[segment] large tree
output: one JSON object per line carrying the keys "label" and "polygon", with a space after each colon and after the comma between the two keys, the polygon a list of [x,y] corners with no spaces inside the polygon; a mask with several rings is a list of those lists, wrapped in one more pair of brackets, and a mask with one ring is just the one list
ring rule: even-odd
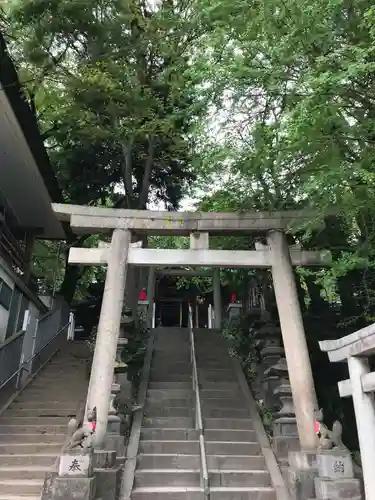
{"label": "large tree", "polygon": [[[316,207],[320,220],[334,207],[336,211],[336,220],[329,219],[329,229],[318,237],[318,231],[310,230],[301,241],[310,246],[317,245],[332,248],[335,258],[335,265],[330,272],[321,273],[326,283],[337,284],[342,299],[356,305],[345,309],[355,316],[361,313],[369,319],[375,315],[375,284],[373,271],[375,252],[374,228],[375,164],[374,120],[375,104],[374,56],[375,48],[375,11],[371,1],[351,2],[344,0],[325,1],[321,0],[264,0],[247,3],[242,0],[228,1],[197,0],[201,21],[206,30],[205,42],[194,63],[206,80],[204,95],[210,93],[212,110],[203,132],[202,143],[207,183],[211,184],[220,175],[221,198],[217,194],[210,205],[259,210],[285,209],[300,206]],[[212,126],[212,116],[217,119]]]}
{"label": "large tree", "polygon": [[[65,193],[67,202],[85,204],[99,204],[144,209],[150,201],[163,202],[169,210],[176,209],[185,187],[194,179],[191,164],[195,148],[190,131],[202,108],[193,95],[194,86],[188,60],[192,41],[199,35],[188,4],[166,0],[151,8],[143,1],[102,0],[73,2],[69,0],[29,0],[8,2],[6,11],[9,21],[7,33],[14,57],[18,60],[27,93],[40,123],[50,155]],[[71,301],[81,269],[67,266],[61,289],[67,299]],[[71,235],[66,248],[77,244],[77,240]]]}

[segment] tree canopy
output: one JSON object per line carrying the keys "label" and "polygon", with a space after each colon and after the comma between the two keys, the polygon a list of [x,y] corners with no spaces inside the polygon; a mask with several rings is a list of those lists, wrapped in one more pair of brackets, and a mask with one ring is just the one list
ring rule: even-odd
{"label": "tree canopy", "polygon": [[[296,229],[290,239],[310,248],[330,248],[336,262],[332,269],[302,278],[312,283],[318,282],[321,294],[332,303],[350,304],[350,316],[366,321],[374,316],[374,119],[375,90],[374,85],[375,10],[368,0],[352,3],[347,0],[255,0],[249,4],[241,0],[196,0],[148,2],[141,0],[50,1],[42,0],[7,0],[2,17],[12,54],[18,63],[29,98],[41,125],[47,147],[68,202],[144,209],[151,202],[161,202],[174,211],[193,183],[200,210],[268,210],[308,207],[315,208],[318,214],[308,227]],[[214,244],[227,248],[252,242],[228,239]]]}
{"label": "tree canopy", "polygon": [[[66,202],[144,209],[149,202],[162,203],[168,210],[176,210],[185,190],[195,178],[192,166],[194,154],[194,140],[191,131],[204,106],[194,98],[194,84],[188,62],[192,43],[199,31],[191,21],[188,4],[162,1],[156,10],[139,1],[101,0],[81,2],[28,0],[7,2],[5,6],[5,25],[8,42],[21,74],[30,104],[38,118],[49,154],[64,191]],[[77,280],[83,273],[76,268],[67,268],[62,286],[64,294],[68,299],[72,298]],[[72,236],[66,249],[78,242]]]}

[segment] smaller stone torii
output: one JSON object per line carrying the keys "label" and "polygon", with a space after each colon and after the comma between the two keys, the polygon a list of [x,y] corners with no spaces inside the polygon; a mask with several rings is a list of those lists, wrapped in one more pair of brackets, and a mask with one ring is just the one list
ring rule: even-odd
{"label": "smaller stone torii", "polygon": [[[101,234],[112,233],[111,244],[92,249],[82,248],[71,248],[69,263],[84,265],[107,265],[107,273],[97,334],[97,339],[92,368],[87,408],[97,407],[97,419],[96,442],[98,447],[103,444],[106,432],[116,350],[119,333],[127,269],[129,265],[150,267],[154,276],[157,266],[199,266],[216,268],[218,272],[221,267],[236,268],[271,268],[293,398],[301,448],[306,451],[317,449],[314,427],[314,412],[316,400],[311,367],[292,266],[325,266],[330,264],[330,255],[326,252],[307,252],[288,247],[285,232],[295,221],[302,222],[316,215],[302,211],[269,213],[239,213],[161,212],[98,208],[83,206],[53,204],[53,209],[60,220],[70,222],[71,229],[78,234]],[[242,235],[250,233],[266,237],[268,245],[258,245],[255,250],[243,251],[209,250],[209,235]],[[144,235],[190,235],[191,241],[190,250],[145,249],[131,244],[132,239]]]}
{"label": "smaller stone torii", "polygon": [[375,500],[375,476],[374,472],[375,458],[375,373],[371,368],[369,360],[375,353],[375,323],[366,327],[344,337],[334,340],[327,340],[319,342],[320,349],[328,354],[330,362],[346,362],[348,366],[349,379],[338,382],[339,393],[341,397],[352,397],[357,426],[357,430],[360,449],[366,500]]}

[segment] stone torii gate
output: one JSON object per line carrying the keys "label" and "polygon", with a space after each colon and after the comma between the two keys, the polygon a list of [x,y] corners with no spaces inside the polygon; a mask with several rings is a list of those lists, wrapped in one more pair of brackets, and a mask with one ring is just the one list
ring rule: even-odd
{"label": "stone torii gate", "polygon": [[[316,449],[316,438],[314,430],[314,410],[317,405],[311,367],[292,266],[324,266],[330,263],[327,253],[302,251],[297,248],[288,249],[285,232],[291,224],[309,219],[316,214],[298,211],[269,213],[194,213],[162,212],[99,208],[84,206],[53,204],[53,209],[60,220],[68,222],[76,234],[102,234],[113,232],[110,247],[94,248],[74,248],[70,250],[69,263],[84,265],[108,265],[97,335],[97,340],[92,367],[87,408],[97,407],[96,446],[101,447],[106,434],[110,397],[128,265],[143,266],[153,269],[159,266],[200,266],[218,268],[271,268],[294,404],[301,450],[307,451]],[[251,233],[266,236],[268,245],[255,250],[243,251],[209,250],[209,235],[242,235]],[[188,250],[145,249],[131,246],[132,235],[141,236],[146,235],[191,235],[191,240],[197,242]]]}

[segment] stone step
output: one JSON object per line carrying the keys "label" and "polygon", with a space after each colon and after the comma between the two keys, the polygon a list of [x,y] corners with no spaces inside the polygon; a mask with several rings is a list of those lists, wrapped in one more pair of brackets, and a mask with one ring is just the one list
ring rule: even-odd
{"label": "stone step", "polygon": [[188,342],[189,340],[189,332],[188,328],[172,327],[160,327],[160,328],[156,330],[157,338],[161,338],[165,337],[169,335],[175,338],[186,338]]}
{"label": "stone step", "polygon": [[[166,416],[171,417],[187,417],[192,416],[193,411],[192,408],[192,404],[184,407],[174,406],[164,406],[154,403],[155,404],[146,403],[145,410],[144,409],[145,415],[152,417]],[[249,418],[248,410],[244,409],[228,408],[216,409],[218,408],[206,408],[204,404],[202,412],[204,418],[225,418],[245,419]]]}
{"label": "stone step", "polygon": [[51,409],[31,408],[10,408],[6,413],[6,418],[11,417],[11,418],[18,417],[30,417],[34,418],[53,417],[58,418],[62,417],[68,420],[76,416],[77,409],[49,408]]}
{"label": "stone step", "polygon": [[164,417],[149,417],[145,416],[143,420],[143,427],[164,428],[168,429],[173,428],[178,428],[176,429],[184,428],[189,429],[193,428],[193,419],[185,417],[170,417],[172,418]]}
{"label": "stone step", "polygon": [[54,442],[50,443],[41,443],[36,442],[32,443],[0,443],[0,456],[7,455],[18,455],[41,454],[45,453],[50,454],[54,453],[56,456],[60,453],[62,445],[59,443]]}
{"label": "stone step", "polygon": [[211,487],[271,487],[271,480],[269,472],[265,470],[246,470],[242,469],[238,470],[228,470],[224,471],[220,470],[211,470],[209,472],[209,483]]}
{"label": "stone step", "polygon": [[55,433],[47,434],[40,433],[38,434],[0,434],[0,444],[9,443],[16,443],[14,444],[23,443],[47,443],[57,443],[61,444],[65,441],[66,435],[62,433],[60,434]]}
{"label": "stone step", "polygon": [[226,429],[222,429],[208,430],[206,429],[204,433],[205,439],[206,442],[213,441],[220,441],[222,442],[227,441],[235,443],[237,442],[241,443],[246,442],[256,442],[257,438],[254,430],[242,430]]}
{"label": "stone step", "polygon": [[180,344],[174,342],[170,340],[171,341],[156,342],[153,359],[156,360],[170,356],[168,361],[175,360],[189,360],[191,355],[191,350],[190,345],[181,342]]}
{"label": "stone step", "polygon": [[237,456],[219,455],[207,455],[207,461],[208,469],[211,470],[264,470],[265,466],[264,457],[261,455],[255,455],[253,456],[249,455],[243,456],[235,455]]}
{"label": "stone step", "polygon": [[32,425],[26,424],[22,425],[18,424],[12,425],[13,424],[5,425],[0,425],[0,434],[45,434],[52,435],[56,433],[59,434],[66,433],[67,431],[68,422],[66,421],[64,425]]}
{"label": "stone step", "polygon": [[72,373],[76,371],[85,371],[87,360],[77,360],[73,361],[70,359],[61,359],[50,363],[42,373],[52,373],[61,372],[66,374],[67,364],[69,367],[69,373]]}
{"label": "stone step", "polygon": [[191,364],[189,358],[185,359],[173,359],[172,363],[169,357],[169,360],[167,357],[163,358],[154,358],[151,365],[151,370],[164,369],[167,367],[173,370],[181,370],[185,371],[189,369],[191,371]]}
{"label": "stone step", "polygon": [[233,371],[233,362],[228,353],[217,354],[213,353],[207,353],[196,349],[196,355],[197,367],[201,369],[209,368],[224,369],[228,370]]}
{"label": "stone step", "polygon": [[227,418],[244,419],[249,418],[249,413],[247,409],[229,408],[213,408],[207,407],[203,403],[202,415],[206,418]]}
{"label": "stone step", "polygon": [[220,370],[222,369],[227,370],[233,372],[234,370],[233,360],[228,353],[216,353],[205,352],[201,350],[197,349],[196,352],[196,357],[197,365],[198,369],[216,369]]}
{"label": "stone step", "polygon": [[160,337],[155,339],[154,346],[155,350],[163,355],[167,351],[171,350],[173,348],[177,354],[186,353],[190,353],[191,348],[190,339],[186,337],[163,336],[165,337]]}
{"label": "stone step", "polygon": [[186,353],[186,354],[190,353],[191,348],[190,339],[185,337],[166,336],[160,337],[155,339],[154,346],[155,350],[163,352],[164,353],[173,350],[177,354]]}
{"label": "stone step", "polygon": [[194,429],[178,429],[146,428],[141,428],[141,438],[145,440],[168,441],[174,441],[199,440],[199,432]]}
{"label": "stone step", "polygon": [[40,373],[37,378],[34,379],[31,384],[32,386],[42,382],[49,383],[47,382],[51,380],[58,385],[61,385],[61,383],[70,381],[75,381],[79,384],[83,386],[88,384],[87,378],[86,376],[87,372],[87,368],[83,365],[78,368],[71,368],[69,360],[66,367],[61,369],[53,369]]}
{"label": "stone step", "polygon": [[250,442],[244,443],[234,442],[236,443],[225,441],[221,442],[215,441],[206,442],[206,454],[209,455],[246,456],[253,456],[261,453],[260,445],[256,442]]}
{"label": "stone step", "polygon": [[71,359],[60,359],[47,365],[46,370],[42,373],[58,372],[62,372],[66,374],[67,364],[69,367],[69,373],[72,373],[76,371],[84,371],[86,367],[88,360],[76,360],[72,361]]}
{"label": "stone step", "polygon": [[17,402],[32,401],[30,400],[39,401],[58,401],[66,403],[70,403],[82,400],[86,395],[88,391],[80,391],[78,392],[73,389],[70,392],[68,389],[64,389],[64,391],[61,391],[54,389],[52,394],[50,389],[49,391],[46,387],[45,389],[34,390],[30,389],[30,390],[23,391],[17,399]]}
{"label": "stone step", "polygon": [[161,381],[169,381],[184,382],[189,381],[192,379],[192,375],[191,371],[187,371],[183,373],[179,372],[174,372],[167,370],[162,370],[164,371],[159,371],[151,372],[150,376],[150,380],[154,382]]}
{"label": "stone step", "polygon": [[219,429],[231,429],[250,430],[254,429],[252,423],[250,419],[218,418],[204,418],[204,428],[208,430]]}
{"label": "stone step", "polygon": [[160,359],[155,360],[155,358],[151,364],[151,371],[161,370],[165,370],[167,366],[170,370],[184,371],[184,372],[192,369],[191,365],[190,360],[186,361],[186,360],[177,361],[175,360],[171,363],[170,359],[164,358],[166,359],[162,359],[158,358]]}
{"label": "stone step", "polygon": [[216,341],[204,342],[198,341],[195,346],[195,350],[197,355],[201,355],[202,356],[209,359],[227,358],[229,357],[228,348],[227,348],[221,344],[215,345]]}
{"label": "stone step", "polygon": [[200,385],[203,389],[207,386],[210,389],[209,384],[216,384],[217,387],[219,387],[223,384],[229,384],[231,383],[237,385],[236,379],[234,375],[228,377],[215,374],[213,375],[207,374],[209,375],[199,375],[199,379]]}
{"label": "stone step", "polygon": [[178,327],[161,327],[161,329],[159,329],[155,332],[157,333],[156,338],[164,338],[169,336],[173,338],[180,339],[186,339],[187,342],[189,342],[189,332],[188,328],[182,329]]}
{"label": "stone step", "polygon": [[211,374],[216,374],[231,377],[235,374],[233,366],[226,361],[224,367],[223,361],[215,359],[215,361],[211,360],[204,360],[197,363],[198,375]]}
{"label": "stone step", "polygon": [[85,383],[86,366],[82,365],[78,368],[72,367],[69,362],[67,367],[59,369],[59,368],[50,369],[39,374],[38,378],[36,378],[32,385],[42,381],[47,383],[51,380],[58,384],[61,382],[72,381],[76,381],[83,384]]}
{"label": "stone step", "polygon": [[240,392],[239,387],[232,388],[231,390],[224,389],[224,390],[217,387],[213,389],[206,389],[202,388],[200,392],[201,397],[203,401],[213,398],[214,399],[229,399],[233,397],[233,398],[238,399],[242,398],[242,396]]}
{"label": "stone step", "polygon": [[[135,487],[188,486],[199,486],[200,482],[200,469],[173,469],[140,469],[136,471],[135,482]],[[270,487],[271,483],[270,476],[267,470],[235,470],[231,471],[213,470],[209,470],[209,483],[211,487]]]}
{"label": "stone step", "polygon": [[267,487],[256,487],[252,488],[248,487],[212,487],[210,491],[210,500],[276,500],[276,494],[273,488]]}
{"label": "stone step", "polygon": [[60,405],[60,407],[70,407],[74,406],[78,408],[80,402],[84,401],[85,396],[77,397],[74,398],[71,396],[58,397],[58,399],[54,399],[55,394],[51,394],[46,391],[44,394],[30,395],[27,397],[22,397],[17,398],[17,404],[23,405],[26,403],[30,406],[37,407],[38,402],[41,408],[45,407],[51,408],[55,405]]}
{"label": "stone step", "polygon": [[3,425],[21,425],[19,426],[28,425],[37,425],[41,426],[50,425],[63,425],[67,426],[69,421],[69,417],[19,417],[5,416],[0,418],[0,428],[2,424]]}
{"label": "stone step", "polygon": [[64,381],[55,382],[50,379],[45,381],[39,381],[26,389],[26,394],[29,394],[41,392],[49,392],[52,390],[55,394],[64,395],[70,393],[73,397],[87,392],[87,384],[82,384],[75,379],[71,379]]}
{"label": "stone step", "polygon": [[239,392],[239,388],[237,382],[213,381],[201,380],[200,378],[199,383],[200,381],[201,390],[218,390],[223,391],[232,392],[232,394],[238,394]]}
{"label": "stone step", "polygon": [[213,398],[201,397],[202,404],[204,408],[211,408],[222,409],[226,408],[231,409],[244,409],[245,405],[244,401],[239,398]]}
{"label": "stone step", "polygon": [[187,488],[181,487],[173,487],[153,488],[155,487],[148,488],[137,488],[133,491],[131,496],[132,500],[204,500],[204,494],[200,490],[200,488],[191,487]]}
{"label": "stone step", "polygon": [[213,368],[204,364],[205,365],[201,364],[203,365],[197,367],[198,371],[198,377],[203,376],[201,377],[213,376],[217,375],[218,376],[229,379],[234,377],[234,370],[231,368],[227,368],[221,367]]}
{"label": "stone step", "polygon": [[186,354],[184,355],[188,356],[191,350],[190,343],[185,341],[184,339],[178,339],[176,340],[172,338],[168,339],[166,338],[164,339],[157,339],[154,344],[154,356],[157,356],[158,354],[165,355],[166,352],[173,350],[177,356]]}
{"label": "stone step", "polygon": [[12,467],[45,466],[49,466],[53,465],[56,459],[56,452],[51,454],[32,454],[26,455],[22,454],[18,455],[11,454],[5,455],[0,455],[0,467]]}
{"label": "stone step", "polygon": [[192,391],[192,383],[191,381],[187,382],[183,382],[163,381],[150,381],[149,384],[149,389],[170,389],[172,390],[183,389]]}
{"label": "stone step", "polygon": [[[190,362],[191,350],[190,346],[184,343],[176,346],[175,343],[170,341],[169,343],[166,342],[156,343],[154,347],[152,362],[153,361],[161,359],[176,362],[183,361]],[[174,356],[168,358],[171,353]]]}
{"label": "stone step", "polygon": [[162,373],[157,373],[152,374],[151,372],[151,377],[150,379],[154,385],[154,383],[168,382],[173,384],[181,382],[188,382],[192,381],[192,374],[190,373],[186,374]]}
{"label": "stone step", "polygon": [[200,459],[199,455],[194,455],[188,454],[186,455],[173,453],[169,455],[164,454],[160,455],[152,454],[140,454],[138,458],[138,470],[143,469],[200,469]]}
{"label": "stone step", "polygon": [[183,486],[188,487],[192,486],[199,487],[200,483],[200,470],[198,469],[183,470],[179,469],[141,469],[136,471],[135,478],[135,488],[170,486],[168,487]]}
{"label": "stone step", "polygon": [[36,467],[31,466],[27,467],[0,467],[0,480],[44,480],[46,472],[50,471],[50,467]]}
{"label": "stone step", "polygon": [[196,339],[195,344],[196,352],[202,352],[208,356],[212,356],[218,354],[224,354],[228,357],[228,346],[224,343],[219,340],[221,339],[210,339],[206,342],[201,339]]}
{"label": "stone step", "polygon": [[[136,488],[132,494],[132,500],[204,500],[204,494],[200,490],[200,488],[179,486],[181,487],[150,487]],[[276,496],[275,491],[271,488],[237,488],[213,487],[211,490],[210,499],[215,500],[276,500]]]}
{"label": "stone step", "polygon": [[159,405],[150,405],[146,404],[144,412],[146,416],[153,417],[192,417],[192,409],[188,407],[163,407]]}
{"label": "stone step", "polygon": [[184,366],[180,368],[171,367],[166,364],[162,367],[152,367],[150,373],[151,380],[152,378],[159,376],[173,375],[180,376],[192,376],[192,369],[189,367]]}
{"label": "stone step", "polygon": [[155,454],[159,455],[166,454],[170,454],[199,455],[199,445],[198,441],[185,441],[140,441],[140,452],[146,454]]}
{"label": "stone step", "polygon": [[[143,469],[200,469],[200,456],[189,454],[174,454],[163,454],[159,455],[153,454],[140,454],[138,458],[138,470]],[[210,455],[206,457],[209,470],[265,470],[265,464],[264,457],[260,455],[248,456],[238,456]]]}
{"label": "stone step", "polygon": [[80,387],[84,387],[88,385],[86,373],[88,373],[83,370],[77,370],[72,372],[68,375],[61,372],[51,372],[47,374],[39,375],[30,385],[30,387],[41,386],[47,385],[47,387],[53,385],[61,388],[64,383],[76,383]]}
{"label": "stone step", "polygon": [[42,491],[43,483],[44,483],[43,479],[32,479],[24,480],[20,479],[14,480],[8,480],[0,479],[0,499],[2,494],[8,495],[6,494],[13,495],[16,491],[18,495],[40,495]]}
{"label": "stone step", "polygon": [[155,389],[149,388],[147,392],[147,398],[151,400],[174,399],[179,398],[184,400],[189,399],[193,397],[193,391],[191,386],[189,389]]}
{"label": "stone step", "polygon": [[154,397],[147,397],[146,408],[152,408],[161,406],[166,407],[182,407],[186,406],[187,407],[192,408],[192,395],[187,397],[182,398],[180,397],[164,397],[160,398]]}
{"label": "stone step", "polygon": [[206,346],[202,345],[198,342],[195,346],[196,358],[201,360],[214,361],[218,362],[221,361],[225,361],[229,364],[231,361],[231,357],[229,354],[228,349],[224,348],[221,346],[215,347],[214,345]]}
{"label": "stone step", "polygon": [[43,383],[34,384],[28,388],[25,392],[27,394],[31,394],[43,392],[50,392],[52,388],[54,393],[54,397],[57,398],[57,395],[63,395],[70,394],[72,397],[79,396],[87,391],[87,386],[82,385],[73,379],[71,380],[67,380],[64,384],[58,385],[47,381]]}
{"label": "stone step", "polygon": [[[58,400],[53,401],[53,400],[49,401],[43,400],[39,401],[28,398],[23,401],[17,400],[13,402],[7,411],[15,410],[28,409],[32,409],[37,408],[40,410],[52,410],[50,409],[59,410],[64,410],[67,408],[66,403],[62,402]],[[75,408],[75,412],[78,407],[78,401]],[[70,407],[72,407],[72,401],[70,401]]]}

